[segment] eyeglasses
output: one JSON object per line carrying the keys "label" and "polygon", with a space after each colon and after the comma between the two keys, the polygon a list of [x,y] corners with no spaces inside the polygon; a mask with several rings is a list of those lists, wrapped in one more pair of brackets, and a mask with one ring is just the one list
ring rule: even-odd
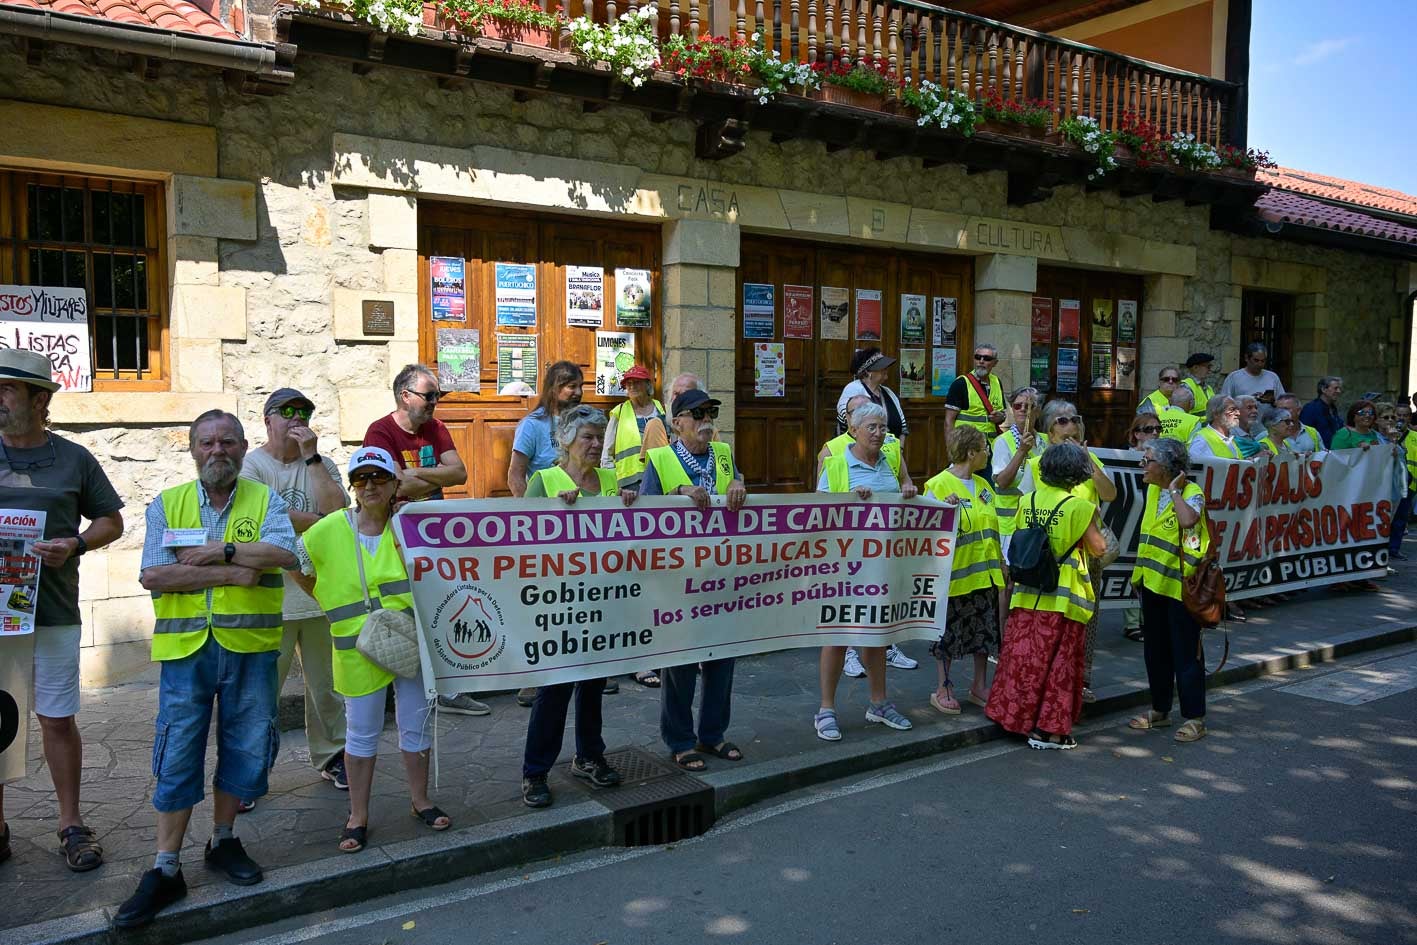
{"label": "eyeglasses", "polygon": [[1164,383],[1168,382],[1173,383],[1178,383],[1180,380],[1179,376],[1162,376],[1159,380]]}
{"label": "eyeglasses", "polygon": [[405,387],[406,392],[413,394],[421,398],[428,403],[437,403],[441,397],[441,392],[436,390],[428,392],[423,392]]}
{"label": "eyeglasses", "polygon": [[997,361],[997,356],[983,355],[977,353],[973,355],[975,361],[986,363],[992,363]]}
{"label": "eyeglasses", "polygon": [[1029,402],[1021,401],[1020,402],[1012,404],[1012,408],[1016,411],[1026,411],[1031,405]]}
{"label": "eyeglasses", "polygon": [[55,465],[57,457],[52,437],[46,437],[50,455],[46,458],[34,461],[16,461],[11,459],[5,446],[0,439],[0,456],[13,472],[22,472],[34,469],[46,469]]}
{"label": "eyeglasses", "polygon": [[1161,428],[1153,425],[1154,426],[1143,426],[1136,428],[1136,433],[1148,433],[1155,434],[1159,433]]}
{"label": "eyeglasses", "polygon": [[288,420],[297,418],[308,421],[314,412],[311,408],[284,405],[272,411],[281,417]]}
{"label": "eyeglasses", "polygon": [[706,418],[713,419],[717,419],[719,415],[719,406],[708,406],[706,407],[697,407],[691,408],[678,414],[679,417],[690,416],[696,421],[700,421]]}
{"label": "eyeglasses", "polygon": [[350,483],[355,486],[381,486],[392,482],[395,478],[384,472],[356,472],[350,476]]}
{"label": "eyeglasses", "polygon": [[1069,417],[1065,416],[1057,418],[1054,422],[1054,425],[1081,425],[1084,419],[1080,416],[1073,416]]}

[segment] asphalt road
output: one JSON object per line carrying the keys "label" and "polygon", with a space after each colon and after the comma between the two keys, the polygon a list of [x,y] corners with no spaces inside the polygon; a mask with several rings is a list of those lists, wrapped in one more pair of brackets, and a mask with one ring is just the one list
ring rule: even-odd
{"label": "asphalt road", "polygon": [[1411,648],[1381,652],[1212,694],[1209,737],[1193,745],[1174,744],[1169,732],[1135,733],[1117,716],[1082,726],[1077,751],[1037,752],[1010,741],[807,791],[726,819],[703,838],[663,848],[610,850],[370,902],[360,909],[310,916],[213,941],[287,945],[430,945],[446,943],[798,943],[1011,945],[1015,943],[1320,945],[1417,944],[1417,654]]}

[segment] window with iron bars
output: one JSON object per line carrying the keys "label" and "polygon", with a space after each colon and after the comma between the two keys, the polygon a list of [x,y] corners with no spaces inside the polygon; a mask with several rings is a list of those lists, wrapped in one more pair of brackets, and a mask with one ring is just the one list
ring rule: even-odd
{"label": "window with iron bars", "polygon": [[84,288],[88,296],[94,384],[96,389],[166,388],[167,374],[164,354],[167,316],[162,236],[165,226],[161,185],[127,180],[0,170],[0,284],[9,284]]}
{"label": "window with iron bars", "polygon": [[1242,298],[1241,349],[1242,364],[1238,367],[1243,367],[1243,350],[1250,344],[1256,342],[1263,344],[1267,351],[1267,368],[1276,373],[1287,386],[1293,384],[1292,365],[1292,341],[1294,330],[1294,296],[1254,290],[1244,290]]}

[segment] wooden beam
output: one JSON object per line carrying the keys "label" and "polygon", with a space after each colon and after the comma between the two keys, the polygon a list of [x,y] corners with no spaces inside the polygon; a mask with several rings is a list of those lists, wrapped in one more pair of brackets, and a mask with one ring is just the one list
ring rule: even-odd
{"label": "wooden beam", "polygon": [[1248,138],[1248,86],[1250,70],[1250,50],[1252,19],[1252,0],[1228,0],[1225,55],[1225,79],[1240,84],[1235,91],[1230,111],[1226,119],[1225,142],[1245,150]]}

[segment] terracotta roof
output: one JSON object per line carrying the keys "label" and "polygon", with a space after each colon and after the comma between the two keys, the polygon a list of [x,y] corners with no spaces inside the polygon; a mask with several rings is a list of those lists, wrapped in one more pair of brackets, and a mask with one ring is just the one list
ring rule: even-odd
{"label": "terracotta roof", "polygon": [[95,18],[121,24],[148,27],[221,39],[242,40],[240,36],[215,17],[187,0],[3,0],[2,5],[51,10],[55,12]]}
{"label": "terracotta roof", "polygon": [[1257,175],[1257,180],[1278,189],[1375,209],[1417,217],[1417,197],[1395,190],[1291,168],[1280,167],[1270,170],[1261,170]]}
{"label": "terracotta roof", "polygon": [[1280,190],[1271,190],[1257,200],[1256,207],[1262,219],[1330,230],[1360,236],[1372,237],[1417,246],[1417,227],[1403,225],[1357,211],[1340,208],[1327,203]]}

